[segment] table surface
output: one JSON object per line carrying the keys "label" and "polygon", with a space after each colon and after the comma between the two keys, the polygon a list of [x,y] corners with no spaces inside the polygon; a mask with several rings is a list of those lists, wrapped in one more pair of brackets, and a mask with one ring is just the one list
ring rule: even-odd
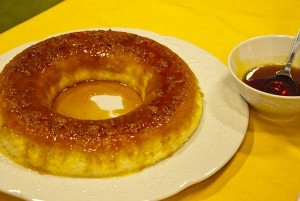
{"label": "table surface", "polygon": [[[154,0],[150,1],[142,0],[115,0],[110,1],[94,0],[66,0],[0,35],[0,54],[20,45],[30,41],[40,40],[55,33],[81,29],[103,27],[121,27],[143,29],[153,31],[163,35],[170,35],[190,42],[200,47],[215,56],[226,65],[229,52],[236,44],[248,38],[261,35],[276,34],[296,35],[299,28],[300,16],[300,1],[296,0],[283,1],[279,0],[238,0],[217,0],[213,1],[197,0]],[[216,201],[223,200],[264,201],[268,200],[277,201],[296,201],[300,191],[300,131],[299,118],[289,122],[281,122],[269,121],[262,118],[250,108],[250,117],[246,136],[241,146],[233,158],[218,172],[204,181],[194,185],[163,201],[192,201],[199,200]],[[0,201],[16,201],[21,199],[0,192]]]}

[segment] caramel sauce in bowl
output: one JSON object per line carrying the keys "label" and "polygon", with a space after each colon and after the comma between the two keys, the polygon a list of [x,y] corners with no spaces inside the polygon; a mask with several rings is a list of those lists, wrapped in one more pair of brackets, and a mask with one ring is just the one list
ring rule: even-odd
{"label": "caramel sauce in bowl", "polygon": [[65,89],[54,99],[53,104],[53,109],[57,112],[66,116],[72,117],[78,119],[90,120],[94,120],[107,119],[117,117],[126,114],[131,111],[137,108],[142,102],[140,95],[132,89],[121,83],[110,81],[87,81],[85,82],[78,83],[71,87]]}
{"label": "caramel sauce in bowl", "polygon": [[[263,83],[269,78],[273,76],[282,69],[283,69],[285,65],[268,64],[266,65],[258,66],[250,69],[244,76],[242,80],[243,82],[252,87],[258,90],[263,91],[262,88]],[[297,89],[297,93],[293,94],[287,93],[291,90],[284,90],[280,88],[276,89],[276,88],[273,90],[278,90],[278,94],[274,94],[276,95],[289,96],[300,96],[300,69],[293,66],[293,70],[291,72],[292,77],[296,85]]]}

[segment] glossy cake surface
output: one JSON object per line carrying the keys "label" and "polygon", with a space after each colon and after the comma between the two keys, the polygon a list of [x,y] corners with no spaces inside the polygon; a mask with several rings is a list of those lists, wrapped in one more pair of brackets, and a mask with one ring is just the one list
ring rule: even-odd
{"label": "glossy cake surface", "polygon": [[[202,115],[202,97],[196,78],[185,62],[177,55],[166,47],[150,39],[133,34],[108,30],[109,31],[88,31],[71,33],[47,39],[28,48],[19,54],[5,66],[0,75],[0,151],[16,162],[24,166],[43,173],[75,177],[111,177],[135,172],[154,164],[170,156],[187,141],[197,127]],[[52,103],[57,94],[67,87],[86,80],[108,80],[123,83],[134,90],[141,96],[143,103],[135,110],[125,115],[114,118],[101,120],[81,120],[61,115],[53,110]]]}

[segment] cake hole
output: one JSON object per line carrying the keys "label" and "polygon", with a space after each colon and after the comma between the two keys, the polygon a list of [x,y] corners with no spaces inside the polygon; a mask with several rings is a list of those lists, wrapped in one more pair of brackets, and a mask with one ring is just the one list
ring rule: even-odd
{"label": "cake hole", "polygon": [[54,99],[53,104],[53,109],[57,112],[66,116],[72,117],[77,119],[88,120],[94,120],[107,119],[117,117],[126,114],[141,105],[142,100],[139,94],[132,89],[123,84],[111,81],[88,81],[84,82],[78,83],[73,86],[65,89]]}

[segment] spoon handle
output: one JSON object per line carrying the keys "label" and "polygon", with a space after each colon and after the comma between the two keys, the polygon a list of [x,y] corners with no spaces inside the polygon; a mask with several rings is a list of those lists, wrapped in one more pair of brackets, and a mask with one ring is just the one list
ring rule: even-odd
{"label": "spoon handle", "polygon": [[299,29],[297,37],[295,41],[291,52],[290,55],[289,59],[284,69],[284,71],[290,75],[291,68],[292,62],[297,51],[299,47],[300,43],[300,31]]}

